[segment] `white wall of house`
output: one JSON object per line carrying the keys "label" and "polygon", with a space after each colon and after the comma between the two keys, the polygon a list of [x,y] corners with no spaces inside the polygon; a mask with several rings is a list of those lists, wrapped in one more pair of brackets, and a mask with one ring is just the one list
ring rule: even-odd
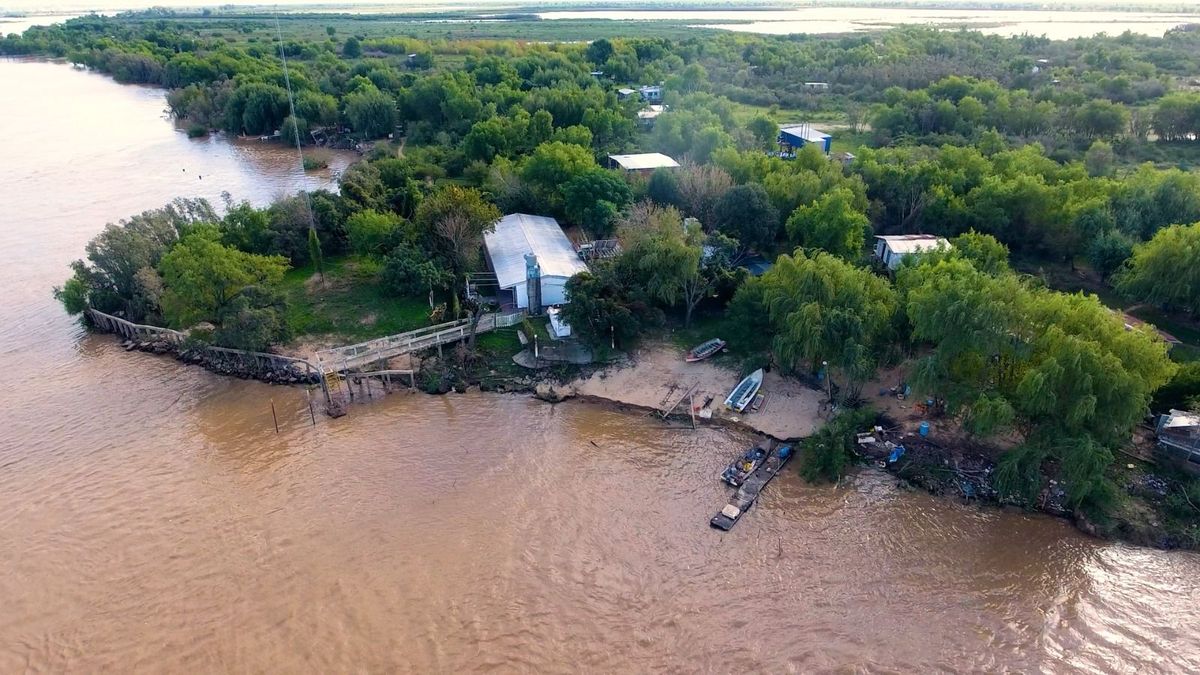
{"label": "white wall of house", "polygon": [[[559,276],[542,277],[541,282],[542,295],[541,304],[543,309],[549,306],[567,303],[565,289],[567,278]],[[521,282],[513,287],[514,295],[518,308],[525,309],[529,308],[529,300],[527,282]]]}

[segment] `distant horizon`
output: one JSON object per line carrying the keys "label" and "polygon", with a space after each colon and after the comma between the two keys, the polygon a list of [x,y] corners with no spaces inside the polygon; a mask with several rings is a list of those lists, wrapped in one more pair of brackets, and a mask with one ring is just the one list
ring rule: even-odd
{"label": "distant horizon", "polygon": [[0,17],[12,18],[146,10],[157,8],[180,10],[280,8],[290,11],[297,8],[313,11],[332,12],[347,10],[369,10],[373,13],[414,13],[426,11],[467,11],[478,8],[548,10],[602,10],[606,8],[661,10],[701,10],[711,6],[713,11],[729,11],[763,9],[789,10],[810,7],[865,6],[910,7],[924,9],[1059,11],[1067,9],[1102,8],[1112,11],[1196,12],[1197,8],[1176,0],[1065,0],[1038,3],[1027,0],[849,0],[809,0],[794,2],[747,0],[722,1],[718,0],[419,0],[415,3],[364,0],[347,2],[331,2],[327,0],[285,0],[275,3],[265,3],[260,0],[227,0],[209,3],[192,0],[112,0],[98,3],[93,0],[6,0],[0,7]]}

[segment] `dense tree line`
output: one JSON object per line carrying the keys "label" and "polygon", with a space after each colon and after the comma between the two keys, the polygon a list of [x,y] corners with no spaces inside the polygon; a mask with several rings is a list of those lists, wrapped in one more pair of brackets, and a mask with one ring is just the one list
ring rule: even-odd
{"label": "dense tree line", "polygon": [[[1170,91],[1176,76],[1198,66],[1194,34],[1179,31],[1159,40],[1132,36],[1056,42],[910,29],[854,38],[727,36],[712,40],[616,39],[580,44],[457,43],[333,35],[321,41],[273,43],[216,40],[179,21],[87,18],[0,41],[0,53],[58,53],[128,80],[166,85],[171,110],[182,120],[235,133],[301,135],[317,127],[347,127],[357,139],[379,139],[403,128],[406,145],[384,143],[341,175],[340,190],[287,197],[265,208],[184,200],[110,226],[91,242],[58,295],[72,312],[91,306],[136,320],[197,330],[197,337],[252,350],[287,341],[293,332],[279,281],[288,268],[308,268],[320,277],[327,262],[353,257],[368,278],[398,297],[424,299],[456,316],[467,312],[466,280],[485,269],[480,242],[501,213],[521,211],[554,216],[590,238],[617,238],[624,253],[569,280],[566,316],[579,336],[596,346],[629,345],[648,330],[676,318],[687,327],[699,313],[725,314],[744,355],[798,374],[830,376],[837,384],[839,402],[850,402],[880,365],[915,357],[915,384],[978,435],[1015,434],[1022,442],[1002,462],[1005,490],[1027,496],[1046,470],[1056,471],[1081,509],[1112,501],[1104,469],[1159,390],[1161,401],[1187,401],[1197,393],[1191,369],[1176,373],[1162,342],[1146,330],[1131,331],[1094,297],[1049,291],[1009,269],[1008,254],[1053,262],[1086,260],[1129,298],[1194,315],[1200,308],[1194,261],[1199,257],[1200,175],[1182,168],[1121,165],[1116,147],[1149,129],[1168,142],[1195,141],[1194,95]],[[787,160],[774,151],[778,128],[768,109],[745,113],[744,102],[818,109],[834,101],[849,113],[869,111],[877,148],[862,148],[853,162],[834,161],[811,144]],[[929,233],[951,237],[954,248],[906,262],[894,278],[873,267],[866,255],[874,234]],[[670,107],[649,130],[638,126],[637,103],[617,100],[617,82],[664,82]],[[604,168],[608,153],[666,151],[683,164],[645,176]],[[773,269],[754,279],[739,265],[752,253],[774,261]],[[797,87],[813,78],[832,83],[826,99]],[[284,87],[280,48],[289,60],[295,111]],[[828,458],[814,473],[836,470],[837,458]],[[821,442],[839,448],[840,431]]]}

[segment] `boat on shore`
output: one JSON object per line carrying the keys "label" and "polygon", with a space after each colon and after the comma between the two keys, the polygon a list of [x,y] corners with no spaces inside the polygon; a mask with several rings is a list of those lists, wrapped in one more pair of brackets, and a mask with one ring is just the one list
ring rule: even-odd
{"label": "boat on shore", "polygon": [[720,477],[722,481],[734,487],[739,487],[767,457],[769,453],[769,449],[760,445],[755,445],[734,459],[723,472]]}
{"label": "boat on shore", "polygon": [[726,406],[740,413],[744,411],[754,399],[762,383],[764,371],[760,368],[744,378],[733,390],[724,402]]}
{"label": "boat on shore", "polygon": [[766,460],[761,463],[737,490],[726,506],[717,514],[710,519],[710,526],[723,531],[729,531],[745,512],[751,508],[767,485],[783,468],[793,455],[792,445],[781,445],[768,453]]}
{"label": "boat on shore", "polygon": [[719,338],[714,338],[700,344],[688,351],[685,357],[685,362],[696,362],[704,360],[722,351],[728,345],[725,341]]}

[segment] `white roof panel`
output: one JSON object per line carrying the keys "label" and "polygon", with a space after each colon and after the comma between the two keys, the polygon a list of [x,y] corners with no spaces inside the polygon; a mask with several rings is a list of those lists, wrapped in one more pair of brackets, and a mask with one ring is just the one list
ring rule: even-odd
{"label": "white roof panel", "polygon": [[941,247],[949,247],[949,243],[946,239],[932,235],[891,235],[875,237],[884,241],[891,252],[898,254],[906,254],[924,250],[930,250]]}
{"label": "white roof panel", "polygon": [[807,124],[789,124],[780,127],[780,132],[792,135],[810,142],[821,142],[832,137],[830,135],[813,128]]}
{"label": "white roof panel", "polygon": [[678,162],[668,156],[661,153],[641,153],[643,154],[612,155],[608,157],[624,169],[631,170],[662,168],[673,168],[679,166]]}
{"label": "white roof panel", "polygon": [[525,253],[536,254],[543,277],[553,276],[568,278],[587,269],[586,264],[579,258],[570,241],[554,218],[519,213],[506,215],[497,222],[493,231],[485,234],[485,245],[494,268],[501,288],[511,288],[526,280]]}

